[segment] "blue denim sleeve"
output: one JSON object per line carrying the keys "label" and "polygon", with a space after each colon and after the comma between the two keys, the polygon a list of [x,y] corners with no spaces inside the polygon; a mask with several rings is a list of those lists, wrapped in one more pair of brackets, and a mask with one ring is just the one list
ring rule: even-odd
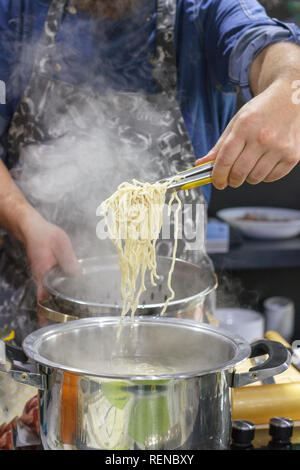
{"label": "blue denim sleeve", "polygon": [[253,96],[249,83],[249,78],[251,65],[258,54],[268,45],[283,41],[294,42],[300,45],[300,31],[295,25],[274,20],[276,24],[269,26],[259,26],[249,29],[237,42],[230,56],[229,65],[229,75],[231,82],[239,86],[245,100],[250,100]]}
{"label": "blue denim sleeve", "polygon": [[217,87],[224,92],[235,92],[238,85],[242,87],[248,99],[250,95],[248,79],[251,63],[259,52],[269,44],[280,41],[287,41],[298,42],[299,36],[299,30],[295,25],[283,23],[275,19],[270,18],[261,4],[255,0],[208,0],[202,2],[198,0],[197,24],[201,31],[203,46],[209,68],[209,72]]}

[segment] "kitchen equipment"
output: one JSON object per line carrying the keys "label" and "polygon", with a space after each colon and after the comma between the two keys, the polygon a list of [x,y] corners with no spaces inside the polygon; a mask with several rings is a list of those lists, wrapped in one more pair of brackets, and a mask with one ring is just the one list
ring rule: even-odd
{"label": "kitchen equipment", "polygon": [[295,313],[295,308],[294,304],[292,300],[284,297],[276,296],[266,299],[263,303],[264,311],[266,319],[266,328],[269,330],[273,330],[278,332],[286,341],[290,341],[292,338],[294,333]]}
{"label": "kitchen equipment", "polygon": [[251,342],[257,339],[264,337],[264,317],[258,312],[249,309],[235,308],[221,308],[216,310],[215,316],[219,323],[219,326],[222,328],[237,334],[241,336],[249,342]]}
{"label": "kitchen equipment", "polygon": [[280,417],[274,417],[270,419],[269,426],[269,433],[272,438],[268,445],[269,448],[275,450],[291,450],[292,447],[291,440],[293,433],[294,424],[292,420],[288,418]]}
{"label": "kitchen equipment", "polygon": [[[26,387],[23,385],[18,383],[4,373],[0,371],[0,431],[3,430],[3,425],[5,424],[12,423],[16,416],[21,415],[26,402],[36,393],[36,390],[31,387]],[[0,328],[0,341],[9,342],[13,340],[15,336],[15,332],[9,327]],[[0,439],[2,443],[4,439]],[[1,450],[1,443],[0,448]]]}
{"label": "kitchen equipment", "polygon": [[245,420],[235,420],[232,424],[232,429],[231,438],[232,436],[231,450],[251,450],[254,448],[252,442],[255,436],[255,426],[252,422]]}
{"label": "kitchen equipment", "polygon": [[[237,420],[244,419],[252,421],[257,425],[264,426],[268,423],[271,418],[275,416],[288,416],[295,421],[300,421],[300,403],[299,399],[300,393],[300,374],[296,364],[295,365],[293,359],[295,352],[292,348],[277,332],[271,331],[267,331],[264,337],[268,340],[279,342],[285,346],[289,351],[291,355],[291,365],[286,371],[274,378],[275,383],[266,385],[262,383],[257,382],[248,387],[235,388],[232,392],[232,411],[233,419]],[[244,371],[244,364],[237,367],[238,372]]]}
{"label": "kitchen equipment", "polygon": [[[214,327],[190,320],[144,317],[136,318],[133,326],[129,318],[125,318],[120,340],[115,342],[120,320],[113,317],[83,319],[45,327],[30,334],[24,341],[22,350],[13,351],[12,346],[0,341],[0,355],[2,368],[16,380],[39,388],[41,440],[45,449],[77,449],[82,448],[105,449],[224,449],[229,447],[231,429],[230,390],[282,372],[288,367],[290,359],[288,350],[279,343],[261,340],[251,345],[238,336]],[[257,356],[268,353],[269,358],[265,363],[240,374],[236,372],[236,366],[250,356]],[[71,424],[66,443],[63,438],[62,409],[68,403],[68,419]],[[7,358],[14,361],[11,366],[7,366]],[[70,373],[74,378],[70,382]]]}
{"label": "kitchen equipment", "polygon": [[[39,315],[53,322],[64,322],[85,317],[108,315],[120,316],[122,309],[123,302],[121,294],[121,275],[117,256],[104,256],[80,260],[80,264],[82,268],[82,274],[76,277],[67,277],[58,266],[49,271],[44,278],[44,285],[51,297],[48,301],[41,302],[38,307]],[[172,287],[175,292],[175,298],[169,304],[165,316],[173,316],[193,319],[199,321],[207,321],[205,314],[213,315],[215,302],[214,296],[217,285],[217,279],[210,261],[208,257],[203,257],[201,265],[197,265],[178,259],[176,261],[172,278]],[[153,287],[149,275],[146,279],[145,283],[147,290],[141,297],[140,304],[137,309],[136,315],[144,315],[159,316],[166,300],[170,294],[167,284],[169,270],[172,262],[172,258],[162,257],[157,257],[157,270],[160,278]]]}
{"label": "kitchen equipment", "polygon": [[236,207],[223,209],[217,212],[217,216],[232,226],[240,230],[243,235],[249,238],[265,240],[275,240],[292,238],[300,234],[300,211],[291,209],[266,207]]}
{"label": "kitchen equipment", "polygon": [[[205,163],[181,172],[174,176],[163,179],[158,182],[163,183],[169,181],[171,182],[167,190],[167,192],[177,191],[182,190],[188,190],[208,184],[212,183],[212,172],[214,165],[214,160],[209,162]],[[176,176],[180,177],[177,181],[173,181]]]}
{"label": "kitchen equipment", "polygon": [[9,327],[0,328],[0,339],[4,341],[11,341],[15,338],[15,334],[14,330],[10,330],[12,329],[8,326]]}

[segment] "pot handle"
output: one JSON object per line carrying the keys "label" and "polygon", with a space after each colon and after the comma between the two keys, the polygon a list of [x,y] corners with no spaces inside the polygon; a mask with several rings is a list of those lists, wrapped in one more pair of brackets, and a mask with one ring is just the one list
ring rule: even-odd
{"label": "pot handle", "polygon": [[268,359],[261,364],[258,365],[249,369],[249,372],[241,373],[234,373],[233,376],[232,387],[237,388],[257,381],[261,381],[279,374],[287,370],[291,362],[291,355],[287,348],[279,342],[262,339],[251,344],[251,351],[250,358],[252,358],[268,354]]}
{"label": "pot handle", "polygon": [[[27,357],[21,348],[7,343],[0,339],[0,371],[7,373],[17,382],[19,382],[25,385],[29,385],[42,390],[46,389],[46,376],[36,373],[36,364],[29,362]],[[7,364],[10,363],[11,367]]]}

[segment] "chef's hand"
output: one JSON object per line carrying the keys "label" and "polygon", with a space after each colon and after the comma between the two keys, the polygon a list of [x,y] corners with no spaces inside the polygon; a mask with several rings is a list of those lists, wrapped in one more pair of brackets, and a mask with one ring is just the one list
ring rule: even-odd
{"label": "chef's hand", "polygon": [[209,160],[215,160],[215,165],[212,176],[214,186],[218,189],[223,189],[228,185],[234,188],[238,187],[246,181],[253,185],[263,182],[273,182],[287,175],[296,165],[300,159],[300,106],[299,93],[300,61],[300,49],[298,45],[287,42],[281,42],[266,47],[254,60],[251,68],[249,80],[254,97],[236,114],[215,146],[204,159],[197,162],[203,163]]}
{"label": "chef's hand", "polygon": [[216,160],[212,176],[214,186],[218,189],[225,189],[228,185],[234,188],[241,186],[245,181],[253,185],[263,182],[273,182],[287,175],[296,165],[300,159],[300,106],[293,103],[291,97],[291,88],[282,82],[278,82],[254,98],[241,109],[232,120],[215,146],[204,159],[197,160],[196,164],[212,160]]}
{"label": "chef's hand", "polygon": [[37,295],[38,301],[45,299],[49,296],[43,287],[42,281],[47,271],[58,264],[67,275],[72,276],[80,273],[80,266],[73,250],[71,242],[67,234],[57,226],[48,222],[39,214],[34,210],[28,219],[26,219],[26,225],[23,229],[24,239],[23,243],[25,247],[32,275],[37,287]]}

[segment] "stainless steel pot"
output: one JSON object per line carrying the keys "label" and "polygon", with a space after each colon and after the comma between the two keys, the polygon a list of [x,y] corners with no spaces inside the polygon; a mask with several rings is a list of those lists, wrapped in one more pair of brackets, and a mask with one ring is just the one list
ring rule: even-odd
{"label": "stainless steel pot", "polygon": [[[121,275],[117,256],[105,256],[80,260],[82,268],[82,275],[75,277],[68,277],[57,267],[53,268],[44,278],[44,286],[51,296],[50,300],[40,303],[38,307],[38,314],[53,322],[64,322],[76,319],[103,315],[120,316],[122,309],[123,301],[121,295]],[[197,265],[177,259],[172,278],[172,287],[175,292],[175,298],[169,304],[165,316],[173,316],[181,318],[187,318],[204,322],[206,317],[214,314],[214,295],[217,284],[217,279],[211,261],[204,255],[201,263]],[[159,316],[166,300],[170,296],[167,281],[172,259],[165,257],[157,257],[157,268],[160,278],[154,287],[150,281],[150,276],[146,280],[146,292],[142,295],[136,315],[143,315]]]}
{"label": "stainless steel pot", "polygon": [[[249,345],[245,340],[220,329],[194,321],[170,318],[139,317],[132,325],[129,319],[125,319],[119,342],[115,338],[120,321],[114,317],[84,319],[50,326],[34,332],[25,339],[22,349],[17,350],[2,342],[2,367],[16,380],[39,388],[40,424],[42,442],[45,449],[191,449],[226,449],[229,444],[231,429],[230,387],[238,387],[279,374],[288,368],[290,361],[289,351],[280,343],[264,340]],[[236,366],[247,358],[269,354],[269,360],[243,373],[236,373]],[[3,365],[8,358],[12,363],[12,368]]]}

